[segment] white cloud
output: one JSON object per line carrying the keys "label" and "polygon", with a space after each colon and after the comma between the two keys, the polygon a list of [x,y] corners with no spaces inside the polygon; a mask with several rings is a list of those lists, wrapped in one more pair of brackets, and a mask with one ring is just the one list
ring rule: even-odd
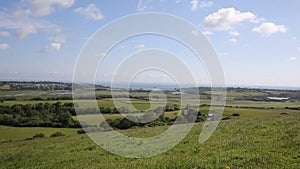
{"label": "white cloud", "polygon": [[209,36],[209,35],[213,35],[213,32],[209,31],[206,31],[202,32],[204,35]]}
{"label": "white cloud", "polygon": [[195,36],[197,36],[201,33],[197,30],[192,30],[192,32],[191,33]]}
{"label": "white cloud", "polygon": [[265,36],[269,36],[275,33],[283,33],[287,31],[286,27],[283,25],[277,25],[271,22],[263,22],[260,26],[253,28],[253,30],[251,31],[259,33]]}
{"label": "white cloud", "polygon": [[240,33],[236,31],[230,31],[229,34],[235,36],[240,36]]}
{"label": "white cloud", "polygon": [[38,33],[41,30],[54,30],[58,28],[56,25],[44,19],[40,19],[40,17],[48,15],[55,11],[56,7],[61,7],[66,8],[70,7],[74,4],[74,0],[49,0],[45,1],[37,0],[21,0],[19,4],[16,5],[16,10],[1,12],[0,10],[0,28],[5,29],[11,30],[15,30],[15,36],[20,39],[26,38],[29,35]]}
{"label": "white cloud", "polygon": [[144,44],[141,44],[137,45],[133,48],[139,50],[144,48],[146,46]]}
{"label": "white cloud", "polygon": [[17,15],[17,16],[10,13],[8,13],[0,12],[0,28],[5,29],[15,30],[16,31],[15,34],[17,38],[22,39],[28,36],[28,35],[37,33],[39,29],[53,29],[57,28],[57,26],[45,20],[43,20],[27,16],[28,15]]}
{"label": "white cloud", "polygon": [[[151,0],[139,0],[139,2],[137,8],[138,11],[143,11],[147,9],[150,9],[151,7],[149,4],[153,1]],[[180,2],[179,0],[178,4]],[[176,2],[177,4],[177,1]]]}
{"label": "white cloud", "polygon": [[291,61],[293,61],[297,60],[297,58],[293,56],[294,57],[289,57],[290,62]]}
{"label": "white cloud", "polygon": [[50,45],[45,46],[44,50],[43,51],[47,53],[50,53],[59,51],[61,48],[61,43],[50,43]]}
{"label": "white cloud", "polygon": [[24,12],[21,13],[27,13],[35,17],[46,16],[54,12],[55,11],[55,7],[69,8],[70,7],[74,4],[75,0],[21,0],[22,5],[25,6],[29,6],[29,8],[22,11]]}
{"label": "white cloud", "polygon": [[0,36],[3,37],[9,37],[10,35],[10,33],[6,31],[0,31]]}
{"label": "white cloud", "polygon": [[61,35],[62,34],[58,34],[55,36],[50,36],[48,39],[49,41],[59,43],[65,43],[66,41],[66,40],[65,36]]}
{"label": "white cloud", "polygon": [[237,41],[237,39],[236,38],[232,38],[228,40],[230,41],[228,42],[236,43]]}
{"label": "white cloud", "polygon": [[297,39],[294,35],[294,37],[292,37],[292,40],[296,40]]}
{"label": "white cloud", "polygon": [[198,0],[191,0],[190,2],[192,6],[191,5],[191,10],[194,11],[198,9]]}
{"label": "white cloud", "polygon": [[90,4],[85,8],[77,8],[74,10],[75,12],[80,14],[84,16],[88,19],[97,20],[102,20],[104,17],[99,9],[95,4],[92,3]]}
{"label": "white cloud", "polygon": [[6,43],[1,43],[0,46],[0,51],[6,50],[10,48],[10,47],[11,46]]}
{"label": "white cloud", "polygon": [[212,6],[213,4],[213,2],[211,1],[201,1],[199,7],[202,8],[207,8]]}
{"label": "white cloud", "polygon": [[250,12],[241,12],[237,10],[234,8],[224,8],[220,9],[216,12],[209,15],[204,19],[203,24],[204,28],[205,28],[209,30],[228,31],[230,30],[236,25],[244,21],[249,21],[254,22],[254,21],[257,17],[256,15]]}
{"label": "white cloud", "polygon": [[26,37],[31,34],[36,34],[38,30],[38,27],[34,25],[28,24],[29,25],[25,25],[16,30],[16,34],[17,38],[22,39]]}
{"label": "white cloud", "polygon": [[300,47],[298,47],[299,52],[300,51]]}

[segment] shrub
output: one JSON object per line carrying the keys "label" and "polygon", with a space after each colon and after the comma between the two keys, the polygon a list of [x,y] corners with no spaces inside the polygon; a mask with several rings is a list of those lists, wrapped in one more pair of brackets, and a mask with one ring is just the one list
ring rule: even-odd
{"label": "shrub", "polygon": [[34,139],[37,138],[44,138],[46,136],[42,133],[37,133],[39,134],[35,134],[33,137]]}
{"label": "shrub", "polygon": [[231,118],[229,117],[223,117],[222,120],[229,120]]}
{"label": "shrub", "polygon": [[79,129],[78,131],[77,129],[77,134],[85,134],[86,133],[85,130],[81,129]]}
{"label": "shrub", "polygon": [[240,116],[240,114],[238,113],[234,113],[230,116]]}
{"label": "shrub", "polygon": [[50,137],[54,137],[65,136],[65,134],[60,131],[58,131],[52,134],[51,135]]}

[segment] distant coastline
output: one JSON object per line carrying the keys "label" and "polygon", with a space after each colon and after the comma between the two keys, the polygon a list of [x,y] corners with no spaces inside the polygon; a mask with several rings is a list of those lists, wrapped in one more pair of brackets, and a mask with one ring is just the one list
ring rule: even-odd
{"label": "distant coastline", "polygon": [[[117,82],[115,83],[114,83],[113,87],[117,88],[132,88],[139,89],[137,88],[150,89],[156,89],[154,88],[161,89],[177,89],[181,87],[182,88],[201,87],[211,87],[211,85],[209,84],[198,84],[197,86],[188,84],[183,84],[180,86],[175,84],[167,83],[144,83],[138,82],[130,83],[129,87],[127,83],[123,82]],[[299,87],[293,86],[274,86],[254,85],[232,85],[228,84],[227,83],[226,88],[247,88],[258,89],[287,90],[300,90],[300,85]],[[38,82],[61,83],[73,83],[69,81],[46,81],[26,80],[0,80],[0,82],[20,82],[20,83],[24,82],[24,83],[29,82],[40,83]],[[96,82],[97,85],[108,86],[106,87],[111,87],[111,82]]]}

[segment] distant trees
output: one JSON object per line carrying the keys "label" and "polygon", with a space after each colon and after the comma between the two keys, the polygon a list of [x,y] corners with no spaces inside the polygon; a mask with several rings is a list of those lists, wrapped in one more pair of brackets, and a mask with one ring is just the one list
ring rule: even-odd
{"label": "distant trees", "polygon": [[[138,116],[128,115],[128,118],[124,118],[116,119],[115,120],[109,119],[101,123],[100,126],[101,127],[105,129],[109,129],[109,126],[113,128],[120,129],[127,129],[135,126],[137,127],[150,126],[148,127],[157,126],[170,125],[174,123],[175,119],[172,119],[168,117],[166,117],[164,113],[160,114],[158,113],[161,112],[162,108],[158,108],[151,111],[146,112],[143,116]],[[177,117],[177,121],[180,123],[188,123],[204,121],[206,120],[206,116],[199,111],[193,108],[186,108],[180,112],[182,113]],[[135,120],[130,120],[130,119],[134,119]]]}
{"label": "distant trees", "polygon": [[[101,123],[100,126],[101,127],[105,129],[107,129],[109,126],[113,128],[122,129],[128,129],[135,126],[139,127],[146,126],[150,126],[148,127],[154,126],[171,125],[174,121],[175,120],[164,116],[165,115],[160,115],[158,118],[153,121],[145,123],[142,123],[142,121],[144,121],[147,119],[149,119],[149,114],[146,114],[140,117],[137,117],[133,116],[129,119],[136,118],[134,121],[127,119],[129,118],[124,118],[112,120],[107,120]],[[155,114],[153,114],[151,115],[155,116]],[[137,122],[138,121],[140,122]]]}
{"label": "distant trees", "polygon": [[10,106],[0,106],[0,125],[20,126],[43,127],[80,127],[80,123],[72,119],[72,115],[74,108],[69,105],[63,105],[59,102],[53,104],[47,103],[39,103],[34,105],[30,104],[23,105],[21,104],[17,104]]}

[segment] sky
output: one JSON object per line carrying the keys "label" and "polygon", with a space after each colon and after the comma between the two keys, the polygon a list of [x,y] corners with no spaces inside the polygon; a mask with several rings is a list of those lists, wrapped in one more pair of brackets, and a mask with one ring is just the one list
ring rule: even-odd
{"label": "sky", "polygon": [[[224,71],[226,85],[242,86],[246,85],[259,86],[283,86],[300,87],[300,23],[297,18],[300,14],[300,0],[285,1],[281,0],[253,0],[249,1],[235,0],[124,0],[99,0],[95,1],[89,0],[49,0],[45,1],[37,0],[11,0],[0,2],[0,80],[43,81],[72,81],[76,60],[87,41],[99,29],[115,20],[128,15],[149,12],[158,12],[173,15],[184,19],[197,27],[208,39],[213,46],[218,56]],[[110,81],[117,76],[123,76],[123,80],[127,79],[126,72],[114,73],[119,63],[127,57],[139,51],[155,48],[163,49],[178,56],[190,69],[198,84],[206,84],[210,82],[205,66],[199,62],[194,61],[193,53],[181,44],[172,39],[156,35],[143,35],[129,38],[115,45],[111,51],[107,53],[97,72],[97,81]],[[168,83],[173,80],[166,73],[155,71],[145,71],[134,78],[136,82],[155,82]],[[130,29],[130,25],[125,27],[118,30]]]}

